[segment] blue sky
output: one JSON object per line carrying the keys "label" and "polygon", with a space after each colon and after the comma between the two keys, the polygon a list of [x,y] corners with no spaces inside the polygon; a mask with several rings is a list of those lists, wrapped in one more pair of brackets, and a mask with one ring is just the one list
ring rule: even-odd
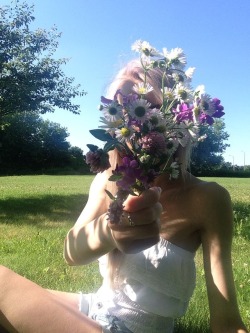
{"label": "blue sky", "polygon": [[[127,61],[135,56],[131,51],[131,44],[138,39],[148,40],[157,49],[179,47],[184,49],[190,67],[196,67],[193,79],[193,87],[203,83],[211,96],[220,98],[225,108],[225,117],[226,131],[230,134],[229,142],[230,146],[224,156],[226,160],[239,165],[243,165],[245,155],[245,164],[250,166],[250,142],[249,138],[250,108],[248,102],[250,95],[250,86],[249,82],[250,70],[250,23],[249,19],[250,7],[250,0],[191,0],[160,0],[156,1],[146,0],[128,0],[124,1],[108,0],[27,0],[28,3],[35,5],[35,27],[49,28],[55,25],[62,34],[55,57],[71,58],[65,68],[67,75],[75,77],[75,83],[79,83],[89,93],[77,101],[81,106],[81,115],[77,116],[63,110],[59,110],[44,117],[61,124],[68,129],[71,144],[80,147],[86,152],[86,143],[99,143],[89,134],[89,130],[98,127],[100,112],[96,109],[101,96],[117,71]],[[12,2],[0,0],[1,6]]]}

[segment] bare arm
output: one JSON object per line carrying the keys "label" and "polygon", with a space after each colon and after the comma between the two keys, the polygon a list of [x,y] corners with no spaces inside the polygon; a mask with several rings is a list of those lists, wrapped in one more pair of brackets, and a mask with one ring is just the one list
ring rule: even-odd
{"label": "bare arm", "polygon": [[213,333],[245,333],[247,330],[241,319],[238,308],[236,297],[232,267],[231,250],[233,227],[233,220],[230,196],[225,189],[216,184],[210,184],[207,189],[205,202],[206,208],[203,204],[203,209],[206,213],[205,217],[203,216],[204,221],[203,228],[201,233],[203,250],[204,264],[207,287],[210,312],[211,329]]}
{"label": "bare arm", "polygon": [[106,212],[107,212],[107,208],[105,188],[108,176],[105,172],[97,175],[94,179],[90,187],[89,195],[87,203],[75,224],[69,231],[66,237],[64,247],[64,255],[65,259],[69,265],[76,265],[87,264],[95,260],[104,254],[112,250],[115,246],[108,224]]}
{"label": "bare arm", "polygon": [[69,265],[78,265],[87,264],[116,248],[125,253],[137,252],[155,244],[159,238],[159,219],[162,209],[160,202],[159,204],[160,192],[158,188],[151,189],[146,191],[139,197],[129,196],[124,205],[124,210],[131,213],[135,226],[131,227],[126,221],[128,218],[124,217],[124,223],[120,224],[111,224],[107,217],[107,211],[108,207],[107,200],[107,195],[105,191],[108,175],[104,173],[96,176],[91,186],[88,201],[84,209],[73,227],[68,233],[65,240],[64,253],[65,259]]}

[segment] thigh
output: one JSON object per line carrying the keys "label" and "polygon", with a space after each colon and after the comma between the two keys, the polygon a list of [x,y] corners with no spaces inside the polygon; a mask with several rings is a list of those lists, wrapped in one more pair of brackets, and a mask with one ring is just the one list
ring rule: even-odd
{"label": "thigh", "polygon": [[80,293],[75,293],[65,292],[54,290],[49,290],[48,288],[48,291],[60,298],[63,301],[67,304],[71,305],[76,309],[77,309],[81,312],[87,315],[89,314],[89,310],[91,305],[92,305],[92,293],[86,294],[79,292]]}
{"label": "thigh", "polygon": [[18,332],[29,333],[33,332],[40,333],[82,333],[80,332],[99,333],[103,332],[100,325],[80,312],[73,304],[69,304],[63,297],[59,297],[55,293],[47,291],[36,284],[28,280],[8,269],[0,265],[0,325],[4,326],[9,332]]}
{"label": "thigh", "polygon": [[72,306],[77,309],[79,309],[80,294],[76,293],[66,292],[54,290],[48,289],[46,290],[48,291],[57,297],[58,297],[64,302]]}

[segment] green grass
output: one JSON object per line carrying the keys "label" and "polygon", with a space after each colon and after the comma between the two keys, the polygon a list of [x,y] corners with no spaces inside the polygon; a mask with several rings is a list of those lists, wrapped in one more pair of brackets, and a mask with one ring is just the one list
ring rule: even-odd
{"label": "green grass", "polygon": [[[30,279],[47,288],[69,291],[77,291],[82,290],[86,292],[93,291],[100,285],[101,281],[98,271],[97,263],[81,267],[68,267],[62,256],[63,242],[67,231],[74,223],[86,202],[89,186],[93,176],[20,176],[16,177],[0,177],[0,263],[9,267]],[[208,178],[217,182],[228,189],[232,197],[235,223],[235,234],[232,253],[234,273],[239,305],[242,316],[246,325],[250,328],[250,264],[249,260],[250,246],[250,179]],[[175,332],[197,333],[208,332],[208,308],[201,251],[198,251],[196,258],[197,268],[197,286],[186,315],[181,319],[177,321]]]}
{"label": "green grass", "polygon": [[93,290],[101,283],[96,264],[76,268],[68,267],[64,261],[62,256],[63,242],[67,231],[74,223],[86,202],[90,183],[93,178],[92,176],[22,176],[18,177],[0,177],[0,263],[9,267],[21,274],[47,288],[71,291],[75,291],[84,290],[88,291]]}

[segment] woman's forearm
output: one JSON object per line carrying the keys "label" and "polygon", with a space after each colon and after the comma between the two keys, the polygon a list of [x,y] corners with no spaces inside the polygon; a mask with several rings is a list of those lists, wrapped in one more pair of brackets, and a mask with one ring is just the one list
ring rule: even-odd
{"label": "woman's forearm", "polygon": [[82,265],[87,264],[97,259],[101,256],[115,248],[115,243],[112,236],[110,228],[108,227],[107,218],[106,214],[104,214],[83,226],[75,226],[69,231],[65,240],[64,251],[64,257],[69,265]]}

